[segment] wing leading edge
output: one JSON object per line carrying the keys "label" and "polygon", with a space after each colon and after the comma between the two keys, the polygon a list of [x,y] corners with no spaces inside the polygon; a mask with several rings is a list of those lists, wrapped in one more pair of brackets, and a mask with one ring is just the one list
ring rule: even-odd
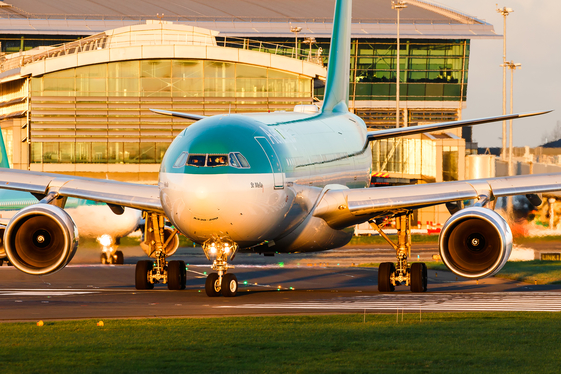
{"label": "wing leading edge", "polygon": [[371,141],[402,136],[412,135],[434,131],[481,124],[499,121],[535,116],[549,113],[553,110],[548,111],[546,111],[527,113],[503,115],[499,116],[468,120],[454,121],[437,123],[424,125],[390,129],[380,130],[368,132],[366,140]]}
{"label": "wing leading edge", "polygon": [[73,197],[115,205],[160,213],[164,213],[161,205],[158,186],[147,185],[98,179],[46,173],[12,169],[0,169],[0,188],[29,192],[39,197],[53,193],[63,197]]}
{"label": "wing leading edge", "polygon": [[474,199],[486,199],[491,200],[503,196],[542,193],[561,190],[561,173],[555,174],[530,175],[450,182],[361,189],[334,189],[326,192],[314,212],[314,216],[324,219],[331,227],[339,229],[363,222],[384,212],[395,212],[446,203]]}

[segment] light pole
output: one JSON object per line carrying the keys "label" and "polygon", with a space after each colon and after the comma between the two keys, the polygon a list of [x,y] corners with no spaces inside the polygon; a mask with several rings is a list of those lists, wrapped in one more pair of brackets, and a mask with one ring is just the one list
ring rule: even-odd
{"label": "light pole", "polygon": [[302,42],[309,45],[308,61],[311,61],[312,59],[312,44],[316,43],[316,39],[313,37],[308,37]]}
{"label": "light pole", "polygon": [[395,9],[397,12],[397,60],[396,89],[396,128],[400,128],[400,105],[399,107],[400,99],[400,11],[407,7],[406,2],[399,0],[397,1],[392,1],[392,9]]}
{"label": "light pole", "polygon": [[[497,12],[503,15],[504,20],[503,25],[503,66],[503,84],[503,115],[507,114],[506,113],[506,53],[506,19],[509,14],[514,10],[506,7],[498,8],[498,4],[496,4],[497,8]],[[502,159],[506,158],[506,119],[503,123],[502,153]]]}
{"label": "light pole", "polygon": [[[508,166],[508,170],[509,176],[513,176],[513,164],[512,160],[513,148],[513,135],[512,118],[509,122],[509,143]],[[521,68],[521,64],[511,61],[504,64],[509,68],[511,73],[510,88],[510,114],[513,114],[513,74],[514,70]]]}
{"label": "light pole", "polygon": [[298,46],[297,37],[298,33],[302,30],[302,27],[294,26],[293,28],[291,25],[290,31],[294,33],[295,35],[295,58],[298,58]]}

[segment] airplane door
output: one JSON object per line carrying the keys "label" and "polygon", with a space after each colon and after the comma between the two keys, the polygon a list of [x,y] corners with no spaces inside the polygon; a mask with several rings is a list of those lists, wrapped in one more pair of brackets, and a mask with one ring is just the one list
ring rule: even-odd
{"label": "airplane door", "polygon": [[272,146],[269,142],[265,137],[255,137],[255,139],[260,145],[263,150],[267,156],[273,173],[274,183],[274,189],[284,189],[284,176],[279,158]]}

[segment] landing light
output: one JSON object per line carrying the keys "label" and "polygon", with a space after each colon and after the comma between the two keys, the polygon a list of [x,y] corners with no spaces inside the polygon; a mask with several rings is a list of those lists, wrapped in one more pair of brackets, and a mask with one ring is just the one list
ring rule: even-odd
{"label": "landing light", "polygon": [[213,244],[210,249],[210,252],[213,254],[215,254],[217,251],[216,247],[213,245],[215,244]]}
{"label": "landing light", "polygon": [[110,235],[106,234],[103,235],[97,238],[97,240],[103,247],[107,247],[111,245],[112,243],[112,239]]}

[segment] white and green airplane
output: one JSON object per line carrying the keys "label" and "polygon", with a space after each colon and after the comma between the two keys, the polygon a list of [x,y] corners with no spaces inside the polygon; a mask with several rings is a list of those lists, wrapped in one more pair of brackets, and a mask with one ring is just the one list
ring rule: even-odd
{"label": "white and green airplane", "polygon": [[[115,244],[118,238],[124,237],[138,228],[141,219],[140,212],[135,209],[126,209],[121,216],[117,216],[103,203],[74,198],[68,198],[64,207],[78,228],[82,237],[97,240],[102,247],[100,259],[102,264],[124,264],[124,255]],[[22,209],[38,203],[38,199],[30,193],[21,191],[4,189],[0,191],[0,242],[6,226],[10,219]],[[2,134],[0,131],[0,168],[10,168]],[[7,258],[4,251],[0,248],[0,267]]]}
{"label": "white and green airplane", "polygon": [[[158,185],[154,186],[17,170],[0,170],[0,188],[31,192],[42,199],[38,203],[21,210],[7,223],[4,236],[5,255],[16,268],[30,274],[47,274],[63,269],[76,250],[79,238],[76,226],[64,209],[65,198],[74,197],[107,203],[117,213],[128,207],[146,212],[146,245],[155,259],[137,262],[135,288],[148,290],[156,283],[167,283],[169,289],[183,289],[185,285],[185,264],[181,261],[167,261],[168,248],[178,235],[166,235],[164,221],[169,220],[177,230],[195,242],[200,243],[214,270],[206,279],[207,296],[234,296],[239,288],[230,263],[238,250],[265,254],[322,251],[342,246],[349,242],[354,224],[369,221],[375,228],[378,218],[395,217],[397,225],[396,263],[382,263],[379,270],[378,287],[381,292],[393,291],[396,285],[408,285],[414,293],[427,290],[426,266],[421,263],[408,264],[409,236],[409,219],[413,209],[446,203],[452,215],[443,227],[439,242],[441,257],[450,270],[463,277],[482,278],[497,273],[508,259],[512,248],[512,234],[505,220],[490,207],[498,196],[527,194],[535,202],[537,193],[561,190],[561,174],[537,175],[368,189],[372,162],[371,142],[380,139],[410,135],[545,113],[518,114],[368,132],[363,119],[348,111],[351,0],[337,0],[336,4],[324,102],[322,108],[297,106],[294,112],[218,115],[210,117],[159,110],[159,113],[197,120],[175,139],[167,151],[161,166]],[[463,208],[463,200],[476,200],[475,206]]]}

